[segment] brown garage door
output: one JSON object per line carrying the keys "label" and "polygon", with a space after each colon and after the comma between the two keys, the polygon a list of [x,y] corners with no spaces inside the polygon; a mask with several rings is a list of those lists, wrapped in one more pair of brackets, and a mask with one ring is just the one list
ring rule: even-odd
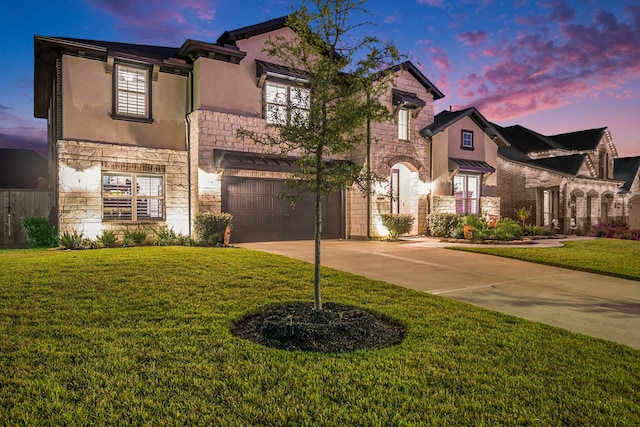
{"label": "brown garage door", "polygon": [[[314,231],[314,195],[309,191],[296,198],[295,205],[291,206],[291,201],[277,197],[287,189],[283,180],[262,179],[239,177],[225,177],[222,181],[222,211],[233,214],[233,229],[231,235],[231,243],[258,241],[298,240],[313,239]],[[340,194],[336,193],[323,200],[323,232],[322,237],[326,239],[340,238],[342,228]]]}

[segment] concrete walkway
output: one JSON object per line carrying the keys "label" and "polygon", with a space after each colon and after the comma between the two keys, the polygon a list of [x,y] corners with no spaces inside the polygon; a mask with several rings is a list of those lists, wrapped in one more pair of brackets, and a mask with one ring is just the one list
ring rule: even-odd
{"label": "concrete walkway", "polygon": [[[421,291],[474,304],[485,308],[560,327],[572,331],[621,343],[640,350],[640,282],[581,272],[492,256],[449,250],[445,246],[453,246],[431,238],[419,238],[395,243],[372,241],[342,240],[326,240],[322,242],[322,265]],[[270,252],[310,262],[314,259],[313,241],[292,241],[288,242],[267,242],[238,244],[239,247]],[[526,247],[561,246],[561,241],[548,240]]]}

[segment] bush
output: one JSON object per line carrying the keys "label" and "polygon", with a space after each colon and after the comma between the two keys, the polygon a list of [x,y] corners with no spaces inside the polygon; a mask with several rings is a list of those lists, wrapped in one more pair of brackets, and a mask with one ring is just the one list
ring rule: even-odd
{"label": "bush", "polygon": [[74,233],[66,232],[63,233],[56,239],[59,247],[65,249],[81,249],[83,245],[83,233],[79,233],[79,234],[75,231],[72,232]]}
{"label": "bush", "polygon": [[147,237],[147,233],[144,229],[139,228],[131,230],[125,230],[123,233],[123,246],[130,246],[141,245],[146,241]]}
{"label": "bush", "polygon": [[192,244],[191,237],[176,233],[173,229],[166,226],[162,226],[161,228],[153,230],[155,237],[154,245],[161,246],[181,245],[188,246]]}
{"label": "bush", "polygon": [[386,227],[389,232],[389,238],[394,241],[397,240],[398,236],[409,233],[411,230],[413,225],[414,219],[413,215],[403,214],[382,214],[381,218],[383,226]]}
{"label": "bush", "polygon": [[219,246],[224,244],[224,235],[226,227],[232,227],[232,215],[228,213],[201,213],[196,215],[194,223],[194,231],[196,238],[196,242],[201,245],[210,246]]}
{"label": "bush", "polygon": [[430,235],[437,237],[453,237],[457,228],[460,226],[461,217],[457,214],[443,213],[433,213],[428,215],[428,226]]}
{"label": "bush", "polygon": [[612,238],[630,240],[640,240],[640,229],[632,229],[627,226],[617,226],[601,223],[593,226],[589,235],[597,237]]}
{"label": "bush", "polygon": [[56,228],[51,225],[48,218],[44,217],[28,217],[22,219],[22,223],[25,229],[29,246],[36,247],[46,247],[55,245],[57,232]]}
{"label": "bush", "polygon": [[549,236],[553,235],[553,233],[550,229],[543,227],[536,226],[530,225],[532,226],[526,226],[524,230],[524,234],[527,236]]}
{"label": "bush", "polygon": [[112,230],[103,230],[102,234],[96,237],[95,246],[99,248],[111,248],[116,246],[117,240],[117,233]]}
{"label": "bush", "polygon": [[521,224],[514,220],[509,218],[503,218],[497,222],[496,226],[493,231],[493,237],[497,240],[504,240],[506,241],[517,240],[521,238],[523,232]]}

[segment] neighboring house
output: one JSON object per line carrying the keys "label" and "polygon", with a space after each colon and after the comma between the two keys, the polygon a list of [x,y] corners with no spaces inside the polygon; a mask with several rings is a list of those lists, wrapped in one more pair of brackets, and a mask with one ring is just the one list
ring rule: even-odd
{"label": "neighboring house", "polygon": [[[262,50],[267,37],[296,37],[284,17],[223,33],[215,43],[188,40],[180,47],[173,48],[62,38],[35,36],[34,116],[48,119],[52,190],[55,197],[55,216],[61,231],[76,231],[93,238],[105,229],[168,226],[181,233],[191,233],[196,213],[226,211],[234,215],[232,241],[304,239],[313,237],[313,203],[310,195],[299,197],[294,207],[279,197],[292,170],[297,152],[286,158],[269,154],[268,148],[237,138],[238,128],[260,132],[275,131],[283,118],[281,99],[292,96],[291,81],[299,78],[295,71],[275,63]],[[433,101],[444,96],[410,61],[388,69],[396,78],[396,87],[388,91],[383,100],[397,117],[397,122],[371,123],[368,144],[354,151],[352,159],[388,180],[396,195],[390,198],[388,193],[369,197],[350,189],[328,196],[323,204],[323,238],[378,237],[387,233],[378,228],[379,213],[392,211],[414,214],[416,221],[413,233],[424,232],[430,176],[429,141],[421,137],[418,131],[433,121]]]}
{"label": "neighboring house", "polygon": [[624,220],[625,200],[619,193],[619,187],[624,183],[614,178],[614,159],[617,153],[610,134],[606,128],[586,130],[551,136],[546,136],[518,125],[504,128],[496,126],[499,131],[512,145],[498,149],[499,157],[498,194],[501,198],[501,215],[515,218],[515,209],[532,208],[530,222],[565,233],[589,229],[593,224]]}
{"label": "neighboring house", "polygon": [[498,148],[510,146],[507,141],[494,126],[485,119],[476,108],[472,107],[461,111],[444,111],[436,115],[433,123],[422,129],[421,135],[431,140],[431,172],[432,188],[430,200],[430,213],[453,213],[461,215],[478,215],[493,217],[500,217],[500,200],[497,189],[498,183]]}
{"label": "neighboring house", "polygon": [[6,148],[0,150],[0,189],[47,189],[48,185],[48,167],[47,160],[35,151],[30,149],[16,149]]}
{"label": "neighboring house", "polygon": [[628,219],[624,222],[632,228],[640,229],[640,156],[634,157],[620,158],[614,159],[614,179],[624,182],[623,186],[620,189],[625,198],[626,204],[623,204],[623,215]]}

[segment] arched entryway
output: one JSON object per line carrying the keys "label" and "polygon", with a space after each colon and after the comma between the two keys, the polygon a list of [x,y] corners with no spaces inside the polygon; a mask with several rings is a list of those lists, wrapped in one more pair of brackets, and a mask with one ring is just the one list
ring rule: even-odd
{"label": "arched entryway", "polygon": [[602,195],[601,200],[600,223],[604,224],[608,224],[610,219],[609,214],[611,207],[613,203],[613,195],[609,193]]}
{"label": "arched entryway", "polygon": [[414,165],[404,162],[392,164],[390,171],[390,188],[391,192],[390,196],[390,213],[408,214],[414,216],[414,229],[411,234],[417,233],[417,223],[419,208],[419,182],[418,170]]}

